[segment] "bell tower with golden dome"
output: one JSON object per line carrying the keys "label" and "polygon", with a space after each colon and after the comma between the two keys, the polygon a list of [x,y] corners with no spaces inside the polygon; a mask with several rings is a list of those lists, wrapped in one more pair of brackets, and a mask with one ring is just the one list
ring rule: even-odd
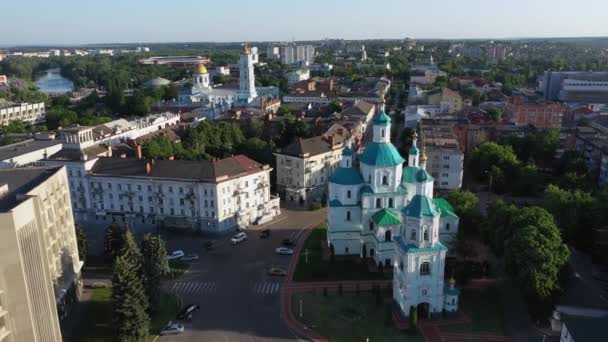
{"label": "bell tower with golden dome", "polygon": [[258,96],[256,90],[255,85],[254,64],[253,57],[249,48],[247,42],[245,42],[241,54],[239,62],[239,81],[238,102],[242,105],[246,105],[252,102]]}
{"label": "bell tower with golden dome", "polygon": [[201,63],[197,65],[193,72],[193,76],[192,85],[193,90],[208,89],[210,88],[210,79],[208,71],[205,65]]}

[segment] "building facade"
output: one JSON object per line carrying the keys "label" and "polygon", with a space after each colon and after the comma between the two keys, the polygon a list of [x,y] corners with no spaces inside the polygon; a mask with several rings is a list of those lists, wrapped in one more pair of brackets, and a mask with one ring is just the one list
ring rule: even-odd
{"label": "building facade", "polygon": [[46,117],[46,111],[44,101],[39,103],[31,103],[11,104],[9,103],[4,106],[0,106],[0,125],[5,125],[13,121],[18,120],[28,124],[37,124],[45,121]]}
{"label": "building facade", "polygon": [[517,125],[531,125],[537,128],[561,128],[562,120],[568,108],[558,102],[526,102],[522,97],[511,97],[505,107],[505,113],[510,121]]}
{"label": "building facade", "polygon": [[62,341],[59,320],[68,314],[71,303],[77,300],[81,288],[80,273],[82,263],[79,258],[68,188],[66,169],[62,168],[25,168],[0,170],[0,250],[2,256],[0,266],[0,302],[2,309],[0,313],[0,336],[2,341],[13,342],[27,341],[58,342]]}
{"label": "building facade", "polygon": [[426,160],[424,153],[421,158],[415,143],[408,155],[408,166],[403,167],[404,160],[390,141],[391,118],[384,113],[383,103],[381,99],[381,109],[373,121],[373,142],[368,144],[359,159],[359,168],[355,167],[355,155],[349,145],[343,150],[340,166],[330,178],[329,189],[328,232],[327,240],[336,255],[353,255],[372,260],[377,264],[394,268],[393,297],[404,315],[408,317],[411,306],[418,307],[426,314],[439,314],[444,308],[456,310],[454,306],[446,307],[447,293],[443,275],[447,250],[445,238],[455,236],[457,232],[458,218],[444,211],[450,208],[447,202],[439,204],[433,198],[433,178],[425,170]]}
{"label": "building facade", "polygon": [[322,195],[326,192],[327,182],[340,161],[344,139],[338,139],[335,135],[327,136],[324,135],[306,139],[300,139],[296,142],[276,152],[277,189],[286,202],[301,203],[321,199]]}

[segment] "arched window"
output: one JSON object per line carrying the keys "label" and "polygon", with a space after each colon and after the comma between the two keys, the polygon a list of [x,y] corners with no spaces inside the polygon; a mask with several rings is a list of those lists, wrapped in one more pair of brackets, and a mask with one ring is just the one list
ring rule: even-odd
{"label": "arched window", "polygon": [[391,230],[387,230],[385,233],[385,242],[389,242],[392,241],[392,234]]}
{"label": "arched window", "polygon": [[348,211],[346,213],[346,221],[350,221],[351,219],[351,213],[352,212]]}
{"label": "arched window", "polygon": [[446,223],[445,228],[446,231],[449,231],[450,229],[450,223]]}
{"label": "arched window", "polygon": [[403,260],[400,260],[399,264],[399,268],[402,272],[404,268],[404,265]]}
{"label": "arched window", "polygon": [[388,180],[387,176],[383,176],[382,181],[382,185],[388,185]]}
{"label": "arched window", "polygon": [[350,167],[350,160],[347,159],[346,162],[346,166],[349,167]]}
{"label": "arched window", "polygon": [[455,305],[455,298],[452,298],[452,305]]}
{"label": "arched window", "polygon": [[389,208],[393,208],[394,207],[394,203],[393,198],[389,198],[388,202],[388,206]]}
{"label": "arched window", "polygon": [[386,137],[385,136],[385,130],[383,129],[382,128],[381,133],[382,138]]}
{"label": "arched window", "polygon": [[351,197],[351,190],[347,190],[347,198],[350,199]]}
{"label": "arched window", "polygon": [[425,241],[429,241],[428,230],[429,229],[425,229],[424,232],[423,238]]}
{"label": "arched window", "polygon": [[372,231],[374,230],[374,223],[370,221],[369,226],[369,230]]}
{"label": "arched window", "polygon": [[380,208],[381,206],[381,198],[377,198],[376,201],[376,208]]}
{"label": "arched window", "polygon": [[372,174],[368,175],[368,184],[371,184],[371,175]]}
{"label": "arched window", "polygon": [[410,239],[412,240],[416,240],[416,232],[417,231],[413,230],[412,229]]}
{"label": "arched window", "polygon": [[422,262],[420,266],[420,275],[429,275],[430,273],[430,263],[428,262]]}

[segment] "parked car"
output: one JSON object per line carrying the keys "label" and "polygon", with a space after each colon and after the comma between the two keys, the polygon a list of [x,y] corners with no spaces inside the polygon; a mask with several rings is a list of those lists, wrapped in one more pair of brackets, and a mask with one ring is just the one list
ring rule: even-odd
{"label": "parked car", "polygon": [[279,268],[273,267],[268,270],[268,275],[273,276],[286,276],[287,274],[286,270]]}
{"label": "parked car", "polygon": [[245,232],[240,232],[236,234],[230,240],[232,244],[237,244],[246,240],[247,240],[247,236]]}
{"label": "parked car", "polygon": [[266,229],[262,230],[260,234],[260,238],[268,238],[270,235],[270,231],[269,229]]}
{"label": "parked car", "polygon": [[165,327],[161,328],[160,333],[161,336],[166,335],[175,335],[182,334],[184,330],[184,326],[182,324],[169,322]]}
{"label": "parked car", "polygon": [[290,246],[295,246],[295,241],[292,240],[288,238],[282,240],[282,244],[283,246],[292,247]]}
{"label": "parked car", "polygon": [[176,250],[174,251],[173,251],[167,255],[166,259],[170,261],[170,260],[174,260],[183,258],[185,255],[185,253],[181,250]]}
{"label": "parked car", "polygon": [[200,310],[200,305],[196,304],[190,304],[186,306],[177,314],[177,319],[182,320],[191,319],[194,312],[196,312]]}
{"label": "parked car", "polygon": [[294,254],[294,250],[290,248],[286,247],[279,247],[275,249],[276,254],[287,255],[292,255]]}
{"label": "parked car", "polygon": [[187,254],[183,257],[180,259],[183,261],[189,262],[198,261],[199,259],[199,255],[195,253],[191,253]]}

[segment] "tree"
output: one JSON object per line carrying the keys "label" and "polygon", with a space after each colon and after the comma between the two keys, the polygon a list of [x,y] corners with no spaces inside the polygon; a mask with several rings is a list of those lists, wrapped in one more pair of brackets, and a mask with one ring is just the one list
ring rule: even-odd
{"label": "tree", "polygon": [[112,288],[112,316],[114,332],[116,341],[127,342],[135,342],[144,340],[148,332],[150,321],[147,311],[148,307],[147,298],[142,281],[138,274],[136,265],[126,256],[117,256],[113,269]]}
{"label": "tree", "polygon": [[488,208],[487,217],[482,227],[482,235],[485,241],[489,243],[493,250],[498,256],[502,256],[504,253],[504,241],[511,236],[513,227],[512,222],[518,214],[519,209],[515,206],[511,204],[507,204],[501,200],[498,200]]}
{"label": "tree", "polygon": [[125,229],[118,224],[118,223],[114,221],[110,225],[105,231],[104,244],[104,253],[109,259],[114,260],[119,255],[122,250],[125,243]]}
{"label": "tree", "polygon": [[514,227],[512,236],[505,241],[505,264],[508,273],[516,279],[519,285],[525,293],[541,300],[549,297],[558,287],[558,274],[569,258],[569,250],[563,242],[552,215],[544,209],[539,207],[528,207],[520,210],[520,215],[516,216],[513,222]]}
{"label": "tree", "polygon": [[78,251],[79,257],[81,261],[85,261],[87,253],[88,247],[87,237],[86,234],[82,228],[79,224],[75,224],[75,235],[76,235]]}
{"label": "tree", "polygon": [[544,206],[554,217],[558,225],[561,229],[566,240],[573,244],[578,248],[589,251],[592,247],[593,239],[592,229],[597,221],[594,216],[594,211],[589,209],[594,208],[594,199],[590,193],[578,190],[572,191],[565,190],[553,185],[549,185],[544,192]]}
{"label": "tree", "polygon": [[494,121],[496,122],[500,122],[502,120],[502,116],[503,114],[501,109],[492,107],[492,108],[487,109],[488,116]]}
{"label": "tree", "polygon": [[288,106],[286,105],[280,105],[277,111],[277,115],[279,116],[283,116],[291,113]]}
{"label": "tree", "polygon": [[337,112],[339,112],[338,113],[342,111],[342,103],[338,100],[333,100],[329,105],[329,109],[332,113]]}
{"label": "tree", "polygon": [[145,286],[148,297],[151,304],[151,309],[155,308],[160,296],[160,283],[162,277],[169,274],[170,270],[168,262],[166,258],[167,253],[166,252],[165,243],[160,236],[146,234],[143,239],[142,244],[143,267],[146,281]]}
{"label": "tree", "polygon": [[482,216],[478,208],[479,198],[474,193],[464,190],[459,191],[453,191],[448,194],[447,200],[453,207],[456,213],[459,217],[459,232],[461,232],[465,235],[477,234],[482,221]]}
{"label": "tree", "polygon": [[175,155],[174,144],[167,138],[163,136],[157,136],[152,139],[145,142],[143,146],[143,153],[146,158],[153,159],[161,158],[165,159]]}

